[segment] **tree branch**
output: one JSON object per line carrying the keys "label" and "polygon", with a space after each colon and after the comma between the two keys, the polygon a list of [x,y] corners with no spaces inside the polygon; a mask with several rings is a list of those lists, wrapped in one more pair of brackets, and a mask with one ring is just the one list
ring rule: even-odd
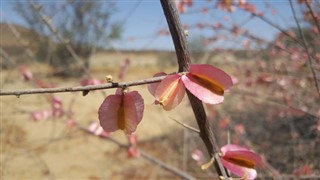
{"label": "tree branch", "polygon": [[123,88],[133,86],[141,85],[159,82],[167,76],[161,76],[157,77],[151,78],[146,79],[133,81],[125,82],[113,82],[100,85],[93,85],[77,87],[68,87],[56,88],[36,89],[17,90],[12,90],[4,91],[0,90],[0,96],[4,96],[13,95],[20,97],[18,96],[29,94],[34,94],[55,93],[72,92],[83,91],[87,91],[106,89],[119,88]]}
{"label": "tree branch", "polygon": [[319,33],[320,33],[320,25],[319,21],[318,21],[316,16],[315,15],[315,14],[312,9],[310,3],[307,2],[305,3],[308,8],[312,18],[313,18],[315,24],[317,28]]}
{"label": "tree branch", "polygon": [[318,80],[317,75],[314,68],[313,67],[312,63],[312,59],[311,55],[309,51],[308,45],[303,32],[302,31],[300,24],[297,18],[295,10],[292,3],[292,0],[289,0],[290,5],[294,18],[295,21],[299,31],[299,33],[302,39],[303,44],[302,42],[303,48],[304,48],[307,55],[308,59],[309,66],[312,73],[316,89],[317,89],[318,97],[320,100],[320,86]]}
{"label": "tree branch", "polygon": [[197,129],[191,126],[180,121],[173,118],[169,118],[173,120],[184,127],[196,133],[200,133],[201,132]]}
{"label": "tree branch", "polygon": [[35,11],[41,19],[43,22],[48,28],[66,48],[71,55],[76,61],[79,66],[86,72],[84,73],[88,73],[88,69],[85,67],[84,62],[77,54],[70,44],[70,40],[66,39],[64,39],[60,33],[57,30],[51,23],[48,17],[47,17],[41,13],[41,6],[33,2],[33,0],[29,0],[29,2],[31,6]]}
{"label": "tree branch", "polygon": [[14,26],[10,23],[6,22],[6,23],[11,31],[18,40],[20,44],[21,45],[22,45],[25,50],[26,54],[32,59],[36,58],[35,57],[34,53],[30,50],[27,44],[28,44],[22,37],[18,30],[17,30],[15,26]]}
{"label": "tree branch", "polygon": [[[140,149],[139,150],[141,157],[165,170],[170,172],[181,178],[190,180],[194,180],[195,178],[185,172],[170,165],[163,162],[156,158],[144,151]],[[114,143],[120,147],[121,148],[128,149],[129,147],[129,145],[122,143],[115,139],[111,137],[98,136],[98,137],[102,139],[107,140]],[[76,126],[81,130],[85,132],[90,135],[96,136],[90,131],[88,129],[81,126],[77,123]]]}
{"label": "tree branch", "polygon": [[[176,7],[173,0],[160,0],[164,13],[166,17],[167,21],[175,47],[177,58],[179,66],[179,72],[188,71],[188,66],[191,61],[190,56],[187,45],[186,37],[184,33]],[[207,118],[205,110],[202,102],[187,90],[187,94],[193,110],[199,127],[200,133],[201,138],[205,144],[210,157],[214,157],[215,161],[214,162],[215,168],[219,175],[224,177],[224,179],[228,179],[227,174],[220,160],[219,154],[220,150],[217,144],[212,131],[210,123]]]}
{"label": "tree branch", "polygon": [[163,10],[166,17],[167,21],[170,31],[174,44],[178,61],[179,67],[179,72],[188,71],[188,66],[191,61],[189,52],[188,50],[186,38],[184,33],[176,7],[173,1],[171,0],[160,0],[162,5]]}
{"label": "tree branch", "polygon": [[279,26],[275,24],[271,21],[265,17],[257,14],[258,13],[251,13],[252,16],[257,17],[271,26],[277,29],[283,34],[290,38],[297,43],[302,46],[303,46],[303,43],[301,42],[296,38],[291,35]]}

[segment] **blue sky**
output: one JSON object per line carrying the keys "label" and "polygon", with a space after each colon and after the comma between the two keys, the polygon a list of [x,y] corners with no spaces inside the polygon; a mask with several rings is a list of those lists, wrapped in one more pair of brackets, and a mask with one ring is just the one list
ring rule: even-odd
{"label": "blue sky", "polygon": [[[139,50],[150,49],[173,50],[173,44],[170,36],[157,36],[157,32],[161,29],[167,29],[166,21],[159,0],[117,0],[119,1],[114,1],[118,10],[113,16],[113,21],[117,21],[124,22],[123,26],[124,30],[121,39],[113,43],[113,46],[118,49],[130,49]],[[197,13],[191,13],[181,14],[181,20],[183,24],[194,25],[201,23],[213,24],[217,22],[221,22],[226,26],[231,26],[231,24],[243,22],[249,18],[249,14],[241,10],[237,9],[234,13],[230,13],[212,8],[216,5],[216,1],[209,2],[206,0],[194,0],[194,6],[188,9],[189,12],[193,12],[202,8],[205,7],[211,8],[207,14]],[[258,11],[264,11],[265,17],[271,20],[276,24],[285,29],[294,26],[291,10],[287,0],[255,0],[250,2],[256,5]],[[279,31],[262,21],[256,18],[254,18],[247,22],[242,27],[248,30],[253,34],[267,40],[272,40]],[[14,0],[1,0],[1,22],[10,22],[24,25],[22,18],[12,9]],[[189,40],[193,40],[195,37],[202,36],[210,37],[216,33],[210,29],[201,30],[193,28],[188,30],[190,35]],[[229,48],[235,48],[239,42],[232,40],[223,40],[217,43],[214,47]],[[271,11],[273,9],[277,10],[277,15],[272,15]],[[266,9],[266,1],[270,5],[270,9]]]}

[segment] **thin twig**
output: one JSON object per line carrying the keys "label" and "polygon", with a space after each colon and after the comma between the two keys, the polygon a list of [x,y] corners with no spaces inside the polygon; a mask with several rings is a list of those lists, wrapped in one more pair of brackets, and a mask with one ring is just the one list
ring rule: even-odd
{"label": "thin twig", "polygon": [[275,99],[273,99],[269,97],[264,97],[264,95],[255,93],[245,90],[237,89],[233,89],[233,94],[247,97],[257,99],[261,101],[262,101],[286,107],[292,110],[301,112],[310,116],[314,118],[319,119],[320,117],[314,114],[304,110],[300,108],[291,106],[282,102],[280,102]]}
{"label": "thin twig", "polygon": [[280,27],[279,26],[275,24],[271,21],[265,17],[263,16],[261,16],[255,13],[251,13],[251,15],[252,15],[259,18],[260,19],[273,27],[277,29],[283,34],[287,36],[300,45],[303,46],[303,43],[299,41],[299,40],[288,33]]}
{"label": "thin twig", "polygon": [[57,30],[51,23],[48,17],[47,17],[41,13],[41,6],[36,4],[31,0],[29,0],[29,2],[31,6],[39,16],[44,23],[49,29],[66,48],[71,55],[76,61],[80,67],[81,68],[87,73],[88,73],[88,69],[85,67],[84,62],[77,54],[70,44],[70,40],[63,38],[62,36]]}
{"label": "thin twig", "polygon": [[[173,0],[160,0],[169,28],[174,44],[176,52],[178,62],[179,66],[179,72],[188,71],[188,66],[191,61],[190,56],[187,45],[186,37],[182,27],[178,12]],[[210,157],[214,157],[215,161],[214,160],[214,165],[220,178],[221,176],[225,179],[228,179],[228,176],[220,160],[219,152],[220,152],[219,146],[218,146],[211,128],[210,122],[208,121],[204,107],[201,101],[197,98],[191,93],[187,90],[187,94],[194,113],[199,127],[200,132],[200,136],[205,144]]]}
{"label": "thin twig", "polygon": [[170,117],[170,119],[174,120],[176,122],[186,128],[196,133],[200,133],[200,131],[199,130],[195,128],[180,121]]}
{"label": "thin twig", "polygon": [[317,21],[317,18],[314,13],[311,7],[310,3],[306,2],[305,4],[306,4],[308,8],[312,18],[313,18],[315,24],[317,28],[319,33],[320,33],[320,24],[318,19]]}
{"label": "thin twig", "polygon": [[35,57],[34,53],[31,51],[27,45],[28,44],[22,37],[19,31],[11,24],[7,22],[6,23],[11,31],[18,40],[20,44],[24,47],[26,54],[32,59],[36,58]]}
{"label": "thin twig", "polygon": [[302,38],[303,42],[303,44],[302,44],[304,49],[307,54],[309,66],[312,73],[315,84],[317,91],[319,99],[320,99],[320,86],[317,77],[316,73],[312,65],[312,59],[311,55],[309,51],[308,45],[303,32],[302,31],[300,24],[297,18],[295,10],[292,3],[292,0],[289,0],[290,5],[294,18],[295,22],[296,22],[299,32],[299,33]]}
{"label": "thin twig", "polygon": [[[139,150],[141,157],[142,157],[152,163],[157,165],[161,168],[174,174],[184,179],[192,180],[196,179],[195,178],[183,171],[165,163],[156,158],[144,151],[140,149]],[[102,136],[98,136],[99,138],[110,141],[110,142],[114,143],[120,147],[121,148],[128,149],[130,145],[122,143],[115,139],[109,136],[108,137]],[[95,136],[92,132],[78,124],[76,124],[79,129],[87,133],[88,134]]]}
{"label": "thin twig", "polygon": [[[4,58],[1,58],[1,61],[5,61],[3,60],[5,59],[9,60],[7,61],[10,62],[11,65],[15,65],[16,63],[16,62],[4,49],[0,47],[0,55]],[[6,63],[2,62],[1,65]]]}
{"label": "thin twig", "polygon": [[16,90],[12,90],[4,91],[0,90],[0,96],[14,95],[19,97],[19,96],[27,94],[33,94],[54,93],[72,92],[83,91],[88,91],[106,89],[118,88],[122,88],[131,86],[135,86],[153,83],[159,82],[167,76],[160,76],[158,77],[151,78],[140,80],[138,80],[126,82],[116,82],[108,83],[100,85],[93,85],[77,87],[68,87],[56,88],[36,89]]}

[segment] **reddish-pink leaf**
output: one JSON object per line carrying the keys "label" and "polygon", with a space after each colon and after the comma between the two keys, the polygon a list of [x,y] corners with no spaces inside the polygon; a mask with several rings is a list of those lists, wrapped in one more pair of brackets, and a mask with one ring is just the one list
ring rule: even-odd
{"label": "reddish-pink leaf", "polygon": [[257,173],[255,169],[252,169],[239,166],[235,164],[231,163],[227,161],[222,158],[221,161],[224,167],[226,168],[232,173],[240,177],[244,177],[250,180],[253,179],[255,179],[257,175]]}
{"label": "reddish-pink leaf", "polygon": [[137,135],[135,134],[131,134],[127,136],[128,138],[128,139],[130,146],[127,151],[127,153],[128,157],[133,158],[131,157],[136,157],[140,156],[140,152],[138,148],[137,147]]}
{"label": "reddish-pink leaf", "polygon": [[66,123],[66,126],[71,129],[72,128],[76,125],[76,123],[74,119],[73,118],[69,118]]}
{"label": "reddish-pink leaf", "polygon": [[31,71],[27,68],[28,67],[23,65],[19,67],[19,70],[22,76],[24,81],[29,81],[33,79],[33,75]]}
{"label": "reddish-pink leaf", "polygon": [[97,128],[98,128],[98,124],[95,122],[91,122],[89,125],[88,130],[92,133],[94,133]]}
{"label": "reddish-pink leaf", "polygon": [[124,128],[125,133],[130,134],[135,131],[137,126],[140,122],[142,120],[144,108],[144,103],[143,99],[140,94],[136,91],[132,91],[124,94],[124,108],[125,126],[125,130]]}
{"label": "reddish-pink leaf", "polygon": [[138,142],[137,137],[137,135],[135,134],[131,134],[127,136],[128,140],[130,145],[135,146],[137,145],[137,140]]}
{"label": "reddish-pink leaf", "polygon": [[293,174],[297,176],[305,175],[309,175],[313,173],[313,171],[312,167],[308,165],[304,165],[304,166],[298,168],[293,171]]}
{"label": "reddish-pink leaf", "polygon": [[98,127],[94,132],[95,135],[100,136],[104,131],[102,127],[100,126],[98,126]]}
{"label": "reddish-pink leaf", "polygon": [[195,149],[192,153],[191,155],[193,159],[199,163],[201,163],[203,159],[203,154],[201,150],[197,149]]}
{"label": "reddish-pink leaf", "polygon": [[260,156],[257,154],[248,150],[244,151],[243,151],[237,150],[239,151],[229,151],[225,152],[223,158],[226,160],[228,160],[233,163],[244,167],[253,168],[255,165],[260,164],[261,164],[262,160]]}
{"label": "reddish-pink leaf", "polygon": [[245,128],[242,124],[237,124],[239,125],[235,125],[234,129],[236,133],[242,135],[246,133]]}
{"label": "reddish-pink leaf", "polygon": [[111,133],[110,132],[106,132],[98,123],[94,122],[92,122],[89,127],[88,129],[92,134],[103,137],[106,137],[110,136]]}
{"label": "reddish-pink leaf", "polygon": [[223,95],[225,90],[232,86],[232,80],[230,76],[223,71],[210,65],[200,64],[194,65],[189,66],[189,74],[182,76],[182,80],[186,88],[194,95],[198,98],[205,103],[214,104],[221,103],[224,99]]}
{"label": "reddish-pink leaf", "polygon": [[139,157],[140,156],[140,152],[138,148],[134,146],[132,146],[128,148],[127,152],[127,156],[130,158]]}
{"label": "reddish-pink leaf", "polygon": [[131,59],[127,58],[121,63],[119,72],[118,76],[121,81],[123,80],[127,72],[128,68],[130,64],[130,60]]}
{"label": "reddish-pink leaf", "polygon": [[223,146],[221,149],[222,152],[224,157],[238,157],[244,159],[248,161],[250,161],[255,165],[259,164],[260,165],[262,164],[262,160],[261,156],[254,152],[244,147],[233,144],[230,144]]}
{"label": "reddish-pink leaf", "polygon": [[223,102],[224,98],[223,93],[222,95],[218,95],[214,93],[200,84],[198,84],[196,79],[194,79],[194,76],[190,75],[190,72],[189,74],[182,76],[182,80],[186,88],[194,95],[199,99],[205,103],[212,104],[217,104]]}
{"label": "reddish-pink leaf", "polygon": [[30,114],[32,120],[35,121],[42,120],[46,120],[50,118],[51,116],[52,118],[53,112],[50,110],[38,110],[40,111],[35,111],[31,113]]}
{"label": "reddish-pink leaf", "polygon": [[225,72],[213,66],[205,64],[191,64],[189,67],[189,72],[192,74],[211,81],[215,81],[216,84],[222,87],[223,87],[224,90],[228,89],[233,85],[232,78]]}
{"label": "reddish-pink leaf", "polygon": [[112,132],[120,129],[124,131],[125,133],[129,134],[135,131],[138,124],[142,119],[143,116],[144,104],[143,100],[140,94],[136,91],[126,93],[118,94],[108,96],[101,105],[99,109],[99,119],[100,123],[104,130],[108,132]]}
{"label": "reddish-pink leaf", "polygon": [[[160,82],[156,83],[152,83],[147,85],[148,90],[150,93],[151,94],[154,96],[155,96],[156,89],[157,89],[160,83]],[[166,73],[162,72],[158,73],[157,73],[152,77],[156,77],[168,75]]]}
{"label": "reddish-pink leaf", "polygon": [[254,152],[246,148],[237,145],[231,144],[227,144],[229,145],[226,145],[221,148],[222,154],[221,160],[224,166],[228,169],[233,173],[241,177],[245,176],[249,179],[253,179],[255,178],[257,174],[255,170],[253,168],[257,165],[262,165],[262,160],[261,156],[260,156]]}
{"label": "reddish-pink leaf", "polygon": [[122,95],[108,95],[101,105],[98,112],[100,124],[103,128],[105,130],[108,132],[112,132],[117,130],[119,129],[118,124],[118,110],[119,110],[122,97]]}
{"label": "reddish-pink leaf", "polygon": [[65,113],[63,108],[63,104],[60,98],[58,97],[53,96],[51,99],[52,113],[54,114],[51,114],[55,117],[61,117]]}
{"label": "reddish-pink leaf", "polygon": [[155,95],[157,103],[158,102],[162,105],[165,110],[170,110],[176,107],[182,100],[184,96],[185,92],[185,88],[181,80],[181,78],[178,74],[168,75],[165,79],[163,79],[156,90]]}

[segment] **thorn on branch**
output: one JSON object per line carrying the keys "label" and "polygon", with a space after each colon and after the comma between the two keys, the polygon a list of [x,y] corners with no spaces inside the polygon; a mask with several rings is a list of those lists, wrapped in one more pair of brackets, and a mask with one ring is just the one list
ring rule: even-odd
{"label": "thorn on branch", "polygon": [[174,120],[176,122],[186,128],[196,133],[200,133],[200,130],[197,129],[191,126],[180,121],[170,117],[170,119]]}
{"label": "thorn on branch", "polygon": [[88,90],[84,90],[83,92],[82,90],[82,95],[85,96],[91,91]]}

